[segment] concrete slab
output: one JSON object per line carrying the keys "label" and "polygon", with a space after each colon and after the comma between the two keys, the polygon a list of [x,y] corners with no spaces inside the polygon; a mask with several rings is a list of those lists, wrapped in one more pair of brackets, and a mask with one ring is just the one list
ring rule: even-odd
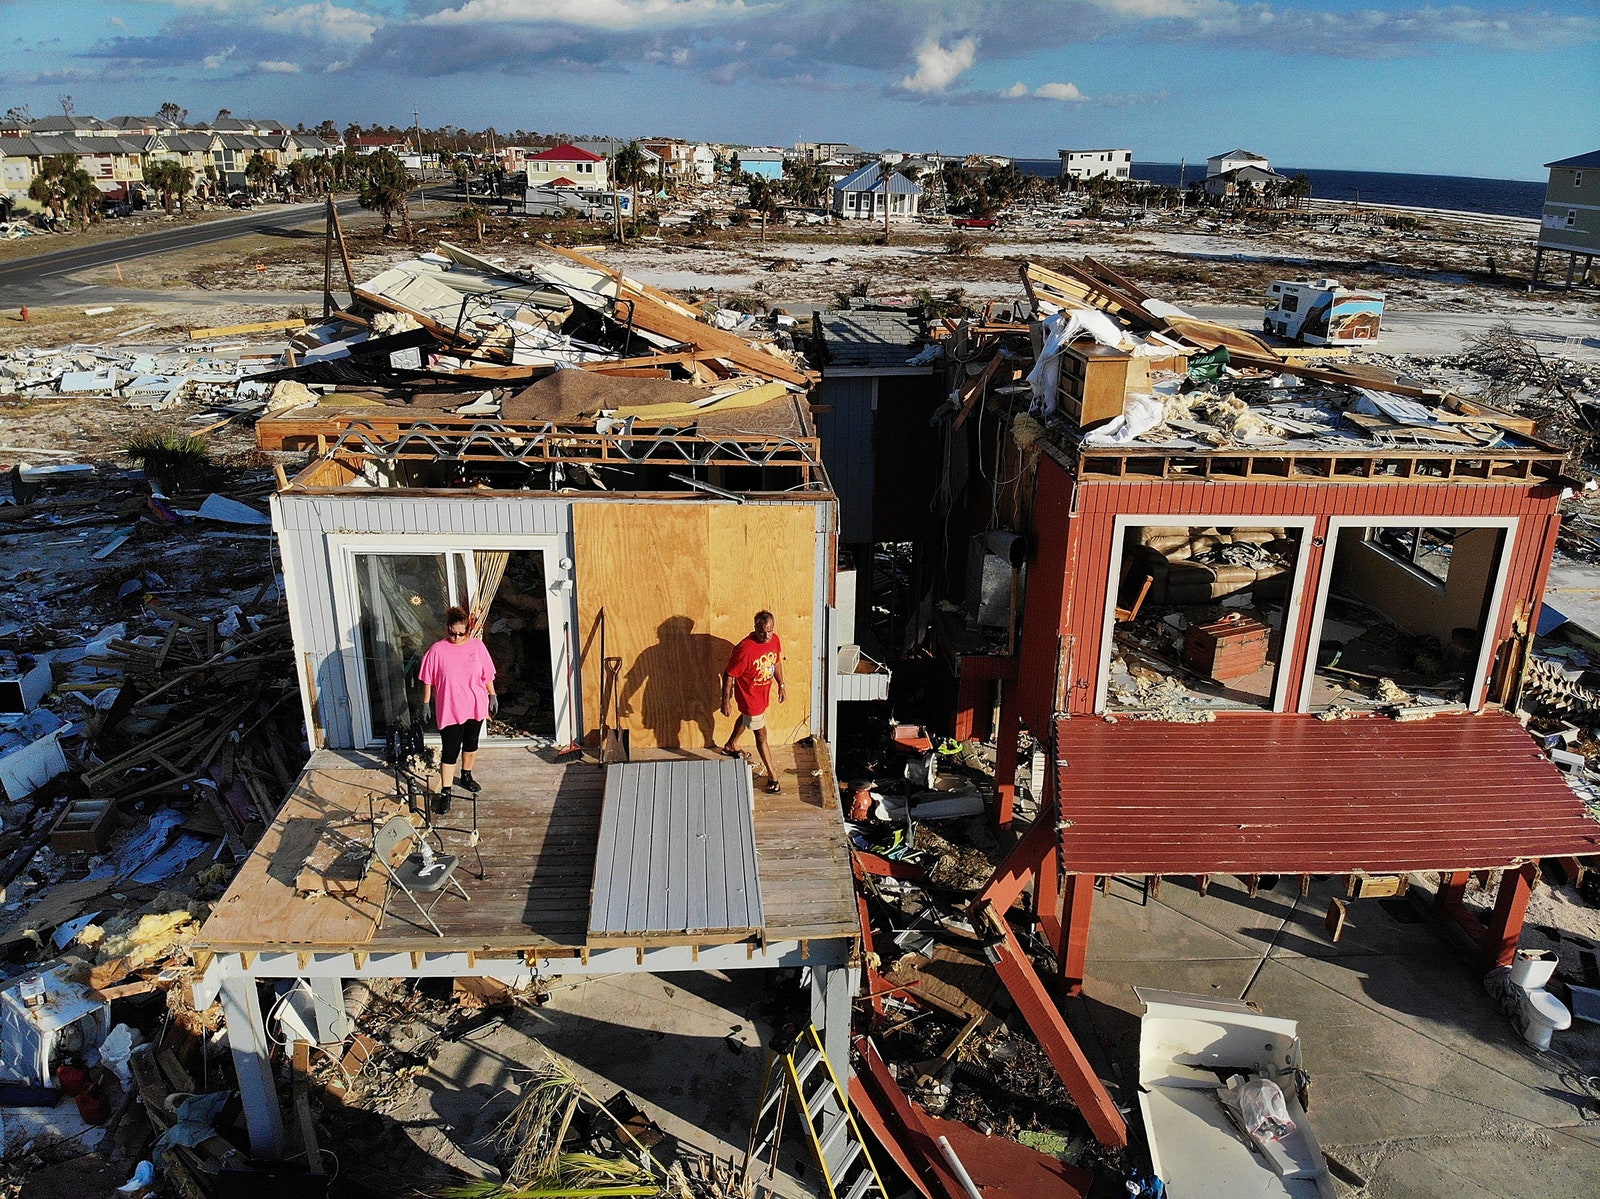
{"label": "concrete slab", "polygon": [[[562,979],[552,984],[550,1003],[441,1046],[417,1081],[419,1090],[406,1111],[393,1114],[413,1129],[434,1129],[448,1138],[448,1146],[430,1138],[429,1152],[479,1177],[498,1179],[492,1142],[494,1127],[516,1101],[523,1080],[551,1054],[573,1072],[594,1097],[606,1103],[622,1089],[671,1136],[716,1157],[742,1164],[772,1029],[748,1013],[770,1011],[792,991],[796,1004],[805,999],[798,986],[777,982],[770,972],[724,974],[709,972]],[[810,1173],[797,1133],[784,1140],[776,1192],[800,1199],[813,1193],[802,1179]]]}
{"label": "concrete slab", "polygon": [[1340,879],[1316,880],[1307,899],[1299,900],[1297,880],[1284,879],[1277,890],[1248,900],[1241,882],[1217,878],[1204,899],[1187,880],[1165,880],[1161,897],[1141,907],[1138,892],[1116,884],[1095,905],[1084,999],[1069,1013],[1124,1085],[1135,1076],[1139,1008],[1131,987],[1141,985],[1253,1000],[1268,1013],[1298,1019],[1308,1068],[1313,1077],[1311,1116],[1328,1151],[1369,1179],[1361,1195],[1389,1199],[1529,1199],[1600,1193],[1600,1110],[1571,1081],[1572,1065],[1593,1074],[1600,1063],[1574,1062],[1528,1048],[1483,989],[1477,961],[1452,932],[1424,915],[1424,904],[1370,899],[1351,902],[1345,932],[1337,945],[1328,939],[1322,922],[1329,898],[1345,896]]}

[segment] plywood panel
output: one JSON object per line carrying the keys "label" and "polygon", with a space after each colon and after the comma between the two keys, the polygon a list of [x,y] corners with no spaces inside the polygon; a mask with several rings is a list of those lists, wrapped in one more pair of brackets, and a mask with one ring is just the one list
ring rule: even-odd
{"label": "plywood panel", "polygon": [[607,655],[622,658],[622,725],[639,747],[703,748],[727,739],[733,722],[719,715],[721,672],[735,643],[749,631],[756,610],[773,611],[784,646],[788,702],[773,707],[772,739],[788,743],[809,736],[815,599],[815,508],[812,504],[734,506],[692,501],[682,503],[606,502],[576,503],[573,516],[584,726],[591,737],[601,727],[601,611]]}
{"label": "plywood panel", "polygon": [[594,735],[601,726],[602,643],[605,655],[622,658],[620,697],[622,721],[635,745],[703,748],[714,739],[713,717],[720,700],[719,674],[732,644],[710,627],[709,506],[703,503],[621,503],[612,501],[574,504],[574,568],[578,606],[583,721],[586,734]]}
{"label": "plywood panel", "polygon": [[[816,510],[812,504],[721,506],[711,510],[708,566],[712,577],[710,618],[714,632],[735,643],[751,630],[755,611],[772,611],[784,650],[783,665],[788,701],[778,704],[775,690],[769,716],[769,736],[777,742],[792,743],[811,735],[810,703],[814,648]],[[730,735],[732,721],[717,717],[718,737]],[[715,664],[719,676],[725,661]]]}

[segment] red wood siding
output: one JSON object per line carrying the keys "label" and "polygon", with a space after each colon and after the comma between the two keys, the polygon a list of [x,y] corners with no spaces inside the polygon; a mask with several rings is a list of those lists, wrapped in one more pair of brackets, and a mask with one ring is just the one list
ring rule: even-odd
{"label": "red wood siding", "polygon": [[[1153,515],[1159,523],[1183,524],[1190,518],[1260,524],[1270,517],[1313,517],[1305,568],[1294,582],[1303,609],[1295,643],[1286,654],[1290,697],[1299,696],[1312,633],[1311,618],[1326,554],[1330,518],[1374,516],[1445,526],[1493,516],[1518,520],[1494,642],[1504,640],[1516,619],[1535,620],[1559,521],[1556,509],[1560,488],[1550,483],[1485,484],[1335,481],[1310,483],[1191,481],[1073,481],[1067,469],[1047,454],[1039,464],[1034,513],[1037,554],[1030,568],[1023,646],[1021,716],[1031,727],[1042,728],[1053,711],[1054,688],[1046,677],[1054,671],[1058,634],[1071,643],[1066,712],[1091,714],[1101,663],[1101,639],[1118,514]],[[1055,572],[1063,571],[1064,593],[1056,597]]]}
{"label": "red wood siding", "polygon": [[1518,723],[1504,713],[1443,715],[1427,721],[1399,723],[1381,717],[1324,722],[1308,716],[1282,714],[1196,725],[1077,718],[1056,723],[1057,773],[1065,869],[1080,874],[1286,874],[1488,869],[1538,857],[1600,853],[1600,823],[1586,816],[1580,801]]}

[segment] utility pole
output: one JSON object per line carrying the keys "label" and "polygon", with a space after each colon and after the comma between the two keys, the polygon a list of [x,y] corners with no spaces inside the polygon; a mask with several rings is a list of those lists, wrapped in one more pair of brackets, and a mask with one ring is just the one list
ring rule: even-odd
{"label": "utility pole", "polygon": [[420,128],[419,110],[414,106],[414,127],[419,165],[419,211],[426,212],[426,196],[425,189],[426,169],[422,151],[422,142]]}
{"label": "utility pole", "polygon": [[1180,193],[1180,219],[1186,212],[1186,193],[1185,189],[1186,157],[1180,158],[1180,169],[1178,189]]}

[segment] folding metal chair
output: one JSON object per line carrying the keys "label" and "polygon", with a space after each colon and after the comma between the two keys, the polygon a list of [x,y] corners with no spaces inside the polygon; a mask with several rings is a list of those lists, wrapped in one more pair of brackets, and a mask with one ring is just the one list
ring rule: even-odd
{"label": "folding metal chair", "polygon": [[[470,897],[454,876],[461,859],[457,855],[433,853],[426,839],[426,830],[418,829],[405,814],[397,814],[389,819],[373,836],[373,861],[380,865],[393,886],[398,886],[415,905],[426,922],[439,937],[444,935],[431,914],[451,887],[470,903]],[[416,841],[415,852],[410,852],[397,866],[392,859],[408,841]],[[434,895],[432,902],[425,906],[418,895]],[[390,891],[385,896],[382,911],[387,911]]]}

